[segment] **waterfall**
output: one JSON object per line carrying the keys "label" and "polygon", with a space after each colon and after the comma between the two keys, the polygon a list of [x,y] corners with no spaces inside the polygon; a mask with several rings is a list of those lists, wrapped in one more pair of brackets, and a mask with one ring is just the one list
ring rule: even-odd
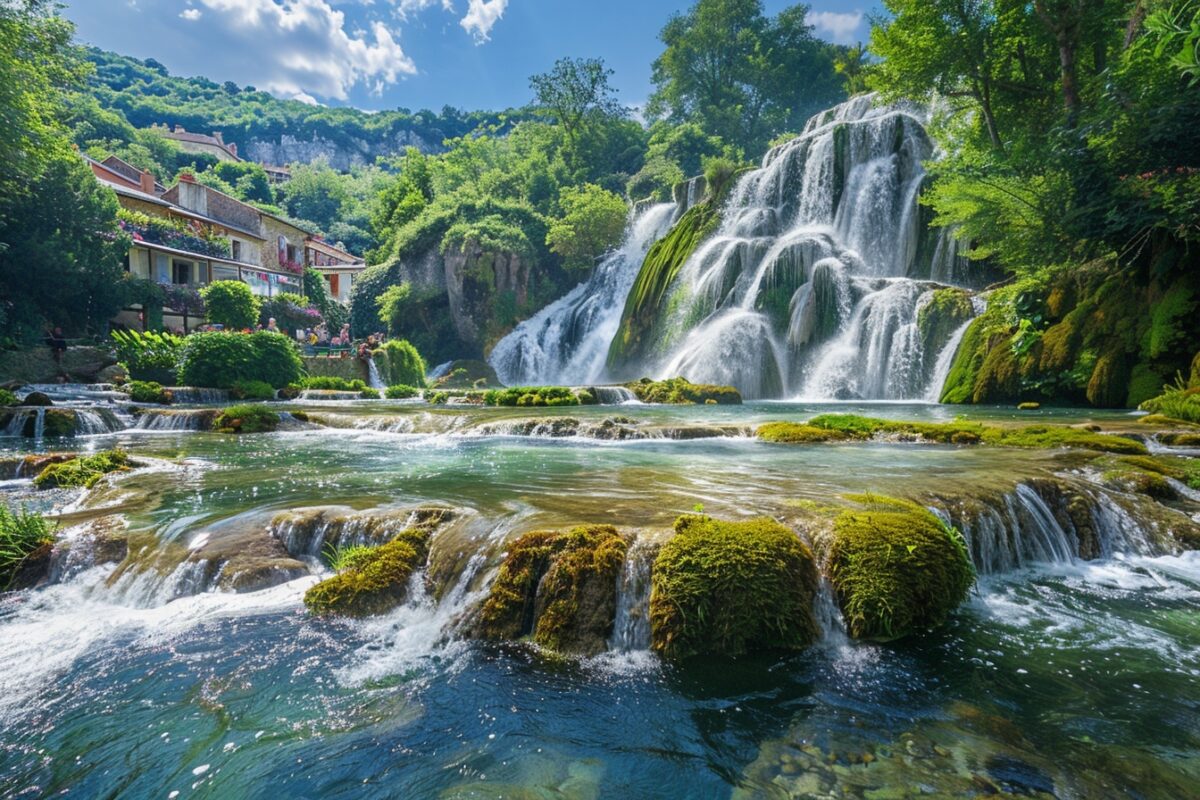
{"label": "waterfall", "polygon": [[112,433],[121,430],[125,427],[121,421],[110,409],[79,408],[74,410],[76,415],[76,433],[82,435],[91,435]]}
{"label": "waterfall", "polygon": [[311,389],[303,391],[299,394],[297,399],[304,401],[322,400],[329,401],[354,400],[362,398],[361,393],[357,391],[331,390],[318,390]]}
{"label": "waterfall", "polygon": [[35,410],[35,419],[33,439],[40,440],[44,438],[45,426],[45,420],[46,408],[40,407]]}
{"label": "waterfall", "polygon": [[937,403],[940,399],[947,378],[962,340],[974,317],[979,315],[986,307],[986,301],[975,295],[972,299],[974,316],[960,325],[952,334],[940,351],[934,366],[932,376],[925,391],[925,399],[930,402]]}
{"label": "waterfall", "polygon": [[182,386],[184,387],[167,387],[172,395],[173,402],[180,404],[225,404],[231,400],[228,390],[212,388]]}
{"label": "waterfall", "polygon": [[1155,524],[1141,521],[1122,506],[1110,493],[1090,484],[1059,479],[1031,481],[1019,484],[1011,491],[998,496],[982,496],[950,508],[931,507],[942,519],[962,531],[977,572],[982,575],[998,574],[1038,564],[1060,564],[1082,559],[1110,558],[1117,555],[1158,555],[1168,551]]}
{"label": "waterfall", "polygon": [[612,632],[608,644],[610,650],[622,652],[648,650],[651,643],[649,615],[649,600],[651,588],[651,566],[655,555],[654,548],[636,541],[629,549],[618,580],[616,609]]}
{"label": "waterfall", "polygon": [[617,330],[627,294],[652,243],[666,233],[676,212],[674,203],[653,205],[631,220],[622,247],[605,258],[586,281],[518,326],[495,346],[488,360],[506,385],[538,384],[580,384],[603,379],[608,346]]}
{"label": "waterfall", "polygon": [[744,174],[730,191],[717,232],[691,254],[665,292],[648,336],[649,351],[613,368],[621,375],[685,376],[694,381],[733,384],[748,398],[794,396],[822,399],[916,399],[927,395],[935,357],[925,352],[916,317],[932,290],[962,278],[965,263],[947,233],[924,228],[917,199],[926,178],[922,164],[934,151],[923,125],[924,111],[912,105],[875,106],[873,96],[860,96],[810,119],[801,135],[767,152],[760,168]]}
{"label": "waterfall", "polygon": [[371,388],[378,389],[383,389],[387,388],[381,376],[373,357],[367,356],[368,376],[368,384]]}
{"label": "waterfall", "polygon": [[137,418],[135,429],[146,431],[170,431],[175,432],[204,430],[210,427],[215,412],[204,410],[189,411],[185,410],[168,410],[146,409]]}
{"label": "waterfall", "polygon": [[594,386],[588,388],[600,405],[636,404],[640,403],[633,391],[623,386]]}

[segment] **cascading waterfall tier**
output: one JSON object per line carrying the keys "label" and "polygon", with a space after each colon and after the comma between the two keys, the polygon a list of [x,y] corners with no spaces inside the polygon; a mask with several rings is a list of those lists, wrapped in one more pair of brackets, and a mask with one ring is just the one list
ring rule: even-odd
{"label": "cascading waterfall tier", "polygon": [[931,341],[918,330],[918,313],[936,289],[965,282],[965,263],[948,231],[931,228],[917,200],[926,176],[922,164],[934,151],[923,126],[924,110],[912,105],[876,106],[874,96],[864,94],[812,118],[800,136],[767,152],[761,167],[742,176],[728,194],[718,229],[689,255],[649,315],[639,307],[638,320],[651,320],[643,351],[606,356],[617,331],[631,320],[628,296],[652,241],[664,235],[664,222],[679,218],[680,209],[657,205],[633,222],[623,250],[608,259],[589,281],[520,326],[496,346],[490,361],[506,383],[584,383],[604,379],[685,376],[692,381],[735,385],[746,398],[801,396],[816,399],[921,399],[929,395],[935,365],[949,335]]}
{"label": "cascading waterfall tier", "polygon": [[633,217],[621,248],[605,258],[588,280],[520,325],[496,345],[489,359],[499,378],[508,385],[557,383],[562,384],[583,384],[605,380],[605,361],[609,345],[617,329],[625,300],[649,247],[668,230],[676,214],[676,205],[664,202],[650,207]]}

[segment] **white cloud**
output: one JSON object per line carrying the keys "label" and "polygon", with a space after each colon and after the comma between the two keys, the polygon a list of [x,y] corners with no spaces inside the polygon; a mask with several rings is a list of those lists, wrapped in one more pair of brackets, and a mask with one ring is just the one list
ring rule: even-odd
{"label": "white cloud", "polygon": [[421,12],[436,5],[440,5],[442,9],[449,12],[453,12],[453,5],[452,0],[392,0],[397,5],[400,16],[406,19],[417,13]]}
{"label": "white cloud", "polygon": [[204,38],[211,60],[247,82],[277,94],[312,102],[314,95],[345,101],[351,88],[360,83],[388,85],[417,72],[414,62],[405,54],[387,26],[377,20],[369,24],[370,32],[346,32],[344,13],[334,10],[326,0],[197,0],[209,10],[208,24],[216,28],[215,36]]}
{"label": "white cloud", "polygon": [[491,29],[502,16],[508,4],[508,0],[468,0],[468,9],[466,15],[460,20],[460,24],[467,32],[473,36],[477,44],[481,44],[489,40]]}
{"label": "white cloud", "polygon": [[864,15],[862,11],[858,11],[842,13],[836,12],[820,11],[809,13],[806,18],[808,22],[812,24],[818,32],[827,34],[832,41],[843,44],[850,44],[856,41],[856,34],[863,20]]}
{"label": "white cloud", "polygon": [[203,13],[198,9],[192,8],[188,8],[181,12],[179,16],[186,21],[194,22],[200,19]]}

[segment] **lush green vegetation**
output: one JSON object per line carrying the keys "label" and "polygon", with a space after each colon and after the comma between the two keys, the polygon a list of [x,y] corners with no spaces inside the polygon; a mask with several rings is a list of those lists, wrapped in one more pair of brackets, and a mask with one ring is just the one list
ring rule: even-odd
{"label": "lush green vegetation", "polygon": [[835,517],[832,531],[825,543],[828,574],[851,635],[857,638],[892,639],[941,623],[965,598],[976,576],[962,535],[922,506],[909,501],[874,495],[862,495],[846,498],[860,507],[843,511]]}
{"label": "lush green vegetation", "polygon": [[388,399],[407,399],[419,396],[422,391],[416,387],[400,384],[388,386],[383,395]]}
{"label": "lush green vegetation", "polygon": [[188,336],[180,354],[177,377],[181,385],[221,388],[231,388],[238,382],[263,381],[273,388],[281,388],[300,381],[304,371],[295,343],[286,335],[265,331],[259,331],[249,334],[222,332],[196,333]]}
{"label": "lush green vegetation", "polygon": [[0,5],[0,116],[4,121],[4,133],[0,140],[0,346],[8,347],[38,340],[47,325],[60,326],[70,336],[101,334],[108,319],[126,303],[128,283],[121,262],[129,240],[118,231],[114,193],[100,187],[83,161],[74,153],[69,136],[69,115],[63,96],[81,87],[88,70],[71,44],[72,26],[56,14],[57,5],[46,0]]}
{"label": "lush green vegetation", "polygon": [[729,523],[698,515],[686,515],[675,520],[675,535],[663,545],[653,564],[650,614],[653,649],[673,659],[704,654],[737,655],[763,649],[803,649],[819,635],[812,611],[818,578],[813,554],[794,531],[768,518]]}
{"label": "lush green vegetation", "polygon": [[17,510],[3,504],[0,508],[0,591],[5,591],[10,588],[26,561],[40,552],[48,550],[54,539],[52,528],[44,516],[24,508]]}
{"label": "lush green vegetation", "polygon": [[114,354],[119,363],[123,364],[131,377],[136,380],[154,380],[159,379],[172,380],[177,366],[184,339],[171,333],[154,331],[141,332],[134,330],[113,330],[111,334]]}
{"label": "lush green vegetation", "polygon": [[11,391],[7,389],[0,389],[0,407],[16,406],[19,402],[16,395]]}
{"label": "lush green vegetation", "polygon": [[1190,387],[1182,385],[1166,386],[1162,394],[1142,403],[1140,408],[1154,414],[1177,420],[1200,424],[1200,380]]}
{"label": "lush green vegetation", "polygon": [[131,464],[126,452],[117,449],[98,453],[88,456],[81,456],[64,461],[47,465],[33,480],[34,485],[40,489],[85,487],[90,488],[106,474],[130,469]]}
{"label": "lush green vegetation", "polygon": [[416,347],[406,340],[397,340],[393,339],[386,342],[372,354],[384,382],[390,385],[404,385],[416,387],[425,387],[427,366]]}
{"label": "lush green vegetation", "polygon": [[269,383],[259,380],[237,380],[229,388],[230,396],[237,400],[273,400],[276,396],[276,391]]}

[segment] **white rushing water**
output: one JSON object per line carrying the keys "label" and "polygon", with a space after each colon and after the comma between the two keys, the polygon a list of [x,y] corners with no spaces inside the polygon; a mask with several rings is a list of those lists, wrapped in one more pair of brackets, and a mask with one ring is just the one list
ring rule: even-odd
{"label": "white rushing water", "polygon": [[669,202],[652,206],[631,219],[623,246],[603,260],[588,280],[520,325],[496,345],[488,359],[501,381],[508,385],[556,383],[565,384],[584,384],[605,379],[605,362],[609,345],[618,328],[625,301],[650,246],[668,231],[677,207]]}

